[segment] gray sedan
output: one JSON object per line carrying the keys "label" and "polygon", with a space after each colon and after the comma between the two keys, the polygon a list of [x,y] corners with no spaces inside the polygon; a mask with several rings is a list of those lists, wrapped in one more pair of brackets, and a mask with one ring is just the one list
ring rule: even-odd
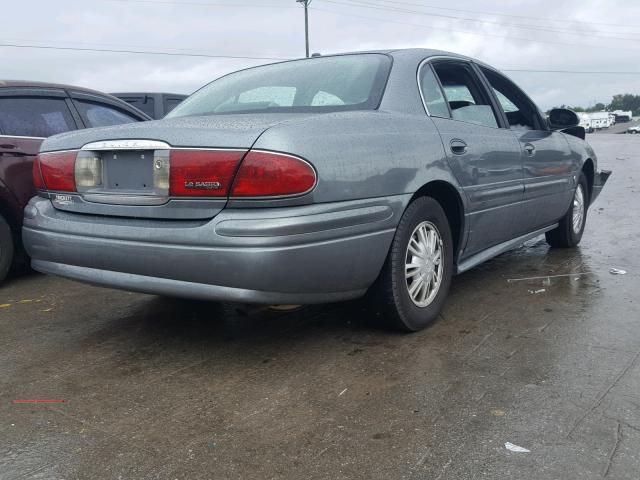
{"label": "gray sedan", "polygon": [[445,52],[417,49],[336,55],[256,67],[227,75],[198,90],[161,121],[75,132],[51,137],[44,142],[33,172],[38,195],[26,207],[23,236],[35,270],[99,285],[162,295],[267,304],[297,304],[330,302],[360,297],[369,291],[391,326],[414,332],[432,323],[443,306],[453,276],[542,233],[552,247],[575,247],[583,235],[588,208],[601,190],[610,172],[602,172],[573,111],[552,110],[548,119],[514,83],[492,67],[472,59]]}

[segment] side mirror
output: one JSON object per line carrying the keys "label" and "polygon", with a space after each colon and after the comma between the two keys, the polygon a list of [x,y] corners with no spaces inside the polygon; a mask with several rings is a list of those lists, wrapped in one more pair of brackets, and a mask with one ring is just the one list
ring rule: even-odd
{"label": "side mirror", "polygon": [[573,111],[569,109],[561,108],[553,108],[549,113],[548,117],[548,121],[549,127],[553,130],[561,130],[574,127],[579,126],[580,122],[580,119],[577,114]]}

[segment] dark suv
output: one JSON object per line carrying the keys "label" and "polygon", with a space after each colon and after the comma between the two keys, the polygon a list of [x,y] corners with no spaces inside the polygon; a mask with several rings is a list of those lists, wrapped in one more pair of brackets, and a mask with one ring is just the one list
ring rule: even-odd
{"label": "dark suv", "polygon": [[126,103],[110,95],[87,89],[63,85],[17,81],[0,81],[0,282],[4,279],[13,261],[14,252],[21,251],[20,233],[24,206],[35,193],[32,176],[32,163],[43,140],[52,135],[78,129],[115,125],[150,120],[147,115]]}
{"label": "dark suv", "polygon": [[167,93],[160,93],[128,92],[126,93],[111,93],[115,96],[139,109],[154,119],[162,119],[168,113],[185,99],[188,95]]}

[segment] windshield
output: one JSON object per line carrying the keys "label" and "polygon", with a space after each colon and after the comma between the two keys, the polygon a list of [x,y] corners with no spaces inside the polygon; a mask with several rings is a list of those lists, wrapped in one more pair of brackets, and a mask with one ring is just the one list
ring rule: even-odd
{"label": "windshield", "polygon": [[239,113],[290,112],[321,112],[347,110],[367,110],[376,109],[380,102],[391,64],[390,58],[381,54],[360,54],[306,59],[252,68],[224,76],[199,90],[174,109],[166,118],[196,115],[210,115]]}

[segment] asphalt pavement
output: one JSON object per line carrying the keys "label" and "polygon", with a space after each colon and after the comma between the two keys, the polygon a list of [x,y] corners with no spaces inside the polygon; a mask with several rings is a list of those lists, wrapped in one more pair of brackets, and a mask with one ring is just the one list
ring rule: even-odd
{"label": "asphalt pavement", "polygon": [[[614,170],[606,189],[590,211],[582,246],[573,250],[550,250],[542,237],[455,278],[442,318],[432,327],[413,335],[391,333],[374,327],[374,316],[361,301],[310,307],[287,313],[231,305],[168,299],[99,288],[33,273],[15,276],[0,287],[0,477],[4,479],[477,479],[640,479],[640,225],[640,135],[590,135],[602,167]],[[56,403],[21,403],[25,400],[48,400]]]}

